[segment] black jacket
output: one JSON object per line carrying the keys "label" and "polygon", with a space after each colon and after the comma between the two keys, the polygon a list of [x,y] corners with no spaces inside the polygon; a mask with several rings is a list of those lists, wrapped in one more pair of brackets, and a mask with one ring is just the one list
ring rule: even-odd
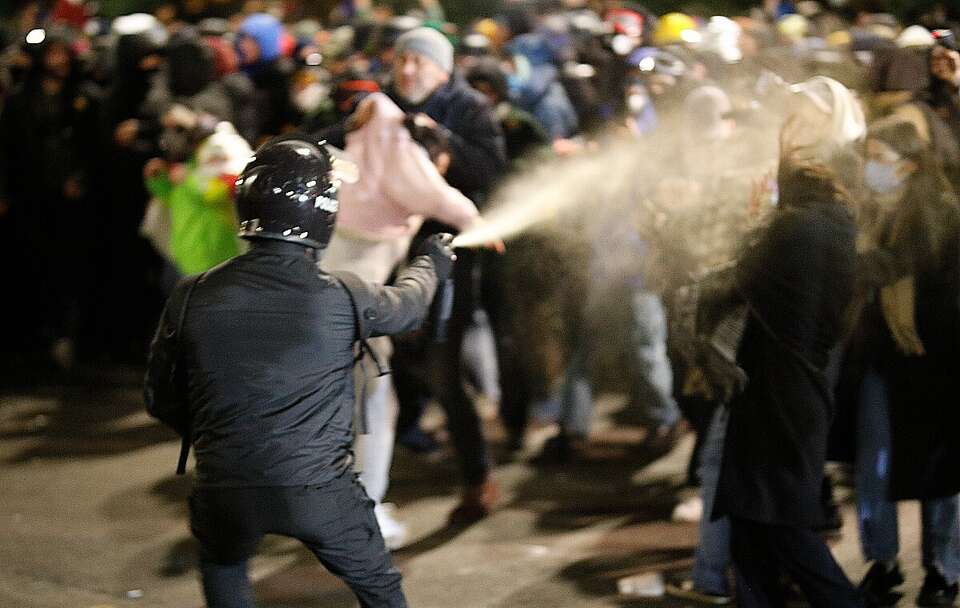
{"label": "black jacket", "polygon": [[188,300],[180,336],[176,331],[179,307],[170,303],[182,301],[189,279],[177,286],[164,312],[151,349],[145,392],[148,412],[184,435],[189,434],[196,452],[198,484],[232,487],[322,485],[344,471],[352,462],[354,395],[353,380],[354,344],[359,338],[397,333],[416,328],[425,317],[436,287],[435,267],[428,257],[417,257],[391,286],[366,285],[354,295],[359,316],[355,316],[350,294],[338,280],[318,270],[299,245],[282,242],[259,242],[248,252],[210,271],[199,280]]}
{"label": "black jacket", "polygon": [[426,101],[419,105],[411,105],[390,87],[386,92],[401,109],[408,113],[424,113],[446,129],[451,150],[451,162],[446,178],[450,185],[458,189],[476,202],[479,195],[488,191],[495,181],[505,173],[507,164],[503,135],[492,108],[481,94],[470,87],[459,74],[454,73],[448,82],[432,94]]}
{"label": "black jacket", "polygon": [[750,377],[746,390],[731,402],[715,512],[772,525],[811,527],[823,522],[820,496],[828,433],[833,416],[833,404],[824,372],[829,351],[841,335],[843,315],[853,292],[855,260],[855,226],[849,214],[836,204],[814,204],[807,207],[780,210],[758,244],[740,262],[737,285],[751,312],[738,353],[738,363]]}

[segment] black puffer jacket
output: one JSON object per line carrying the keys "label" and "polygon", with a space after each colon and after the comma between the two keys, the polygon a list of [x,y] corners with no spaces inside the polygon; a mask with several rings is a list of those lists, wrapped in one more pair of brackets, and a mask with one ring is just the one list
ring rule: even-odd
{"label": "black puffer jacket", "polygon": [[180,336],[176,330],[180,307],[170,303],[181,301],[190,279],[177,286],[165,310],[151,349],[145,394],[148,412],[192,440],[197,462],[197,478],[200,485],[233,487],[323,485],[344,471],[352,462],[354,395],[352,375],[354,342],[363,337],[410,331],[423,321],[436,287],[435,267],[429,257],[417,257],[390,287],[367,285],[354,294],[358,315],[343,284],[319,270],[301,245],[279,242],[257,242],[250,251],[214,269],[201,278],[189,296]]}

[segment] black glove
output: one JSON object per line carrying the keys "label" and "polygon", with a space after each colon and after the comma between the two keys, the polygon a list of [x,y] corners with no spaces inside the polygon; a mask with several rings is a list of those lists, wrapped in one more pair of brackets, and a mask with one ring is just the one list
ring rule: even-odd
{"label": "black glove", "polygon": [[419,255],[429,256],[433,262],[438,282],[442,282],[449,278],[452,272],[453,264],[457,259],[451,244],[454,237],[448,233],[440,233],[432,235],[425,240],[420,247]]}

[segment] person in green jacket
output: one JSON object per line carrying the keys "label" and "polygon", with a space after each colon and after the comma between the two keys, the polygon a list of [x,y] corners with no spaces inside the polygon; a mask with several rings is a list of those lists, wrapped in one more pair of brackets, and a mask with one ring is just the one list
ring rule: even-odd
{"label": "person in green jacket", "polygon": [[203,140],[189,161],[183,164],[170,164],[161,159],[153,159],[146,164],[144,171],[147,187],[151,194],[163,207],[152,210],[154,214],[168,213],[168,221],[163,228],[165,218],[160,218],[152,230],[151,239],[172,264],[180,275],[189,275],[203,272],[241,253],[242,243],[237,237],[239,231],[234,209],[234,180],[252,154],[251,148],[229,123],[220,123],[213,134]]}

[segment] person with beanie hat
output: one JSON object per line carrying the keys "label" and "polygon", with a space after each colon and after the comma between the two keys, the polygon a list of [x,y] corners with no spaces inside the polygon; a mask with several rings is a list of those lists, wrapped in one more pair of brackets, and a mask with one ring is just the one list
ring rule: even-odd
{"label": "person with beanie hat", "polygon": [[394,70],[395,84],[398,92],[408,101],[414,104],[422,103],[436,90],[442,85],[448,82],[453,71],[453,46],[439,31],[425,27],[420,27],[404,34],[397,39],[395,46],[395,54],[401,67]]}
{"label": "person with beanie hat", "polygon": [[448,74],[453,71],[454,49],[449,40],[440,32],[430,27],[419,27],[404,34],[398,38],[395,44],[396,53],[401,54],[408,51],[418,53],[429,58]]}
{"label": "person with beanie hat", "polygon": [[[449,143],[450,163],[445,176],[450,186],[459,190],[477,204],[506,170],[506,158],[502,133],[492,109],[484,96],[471,88],[454,68],[452,44],[437,31],[427,28],[418,28],[401,35],[395,43],[391,83],[384,92],[408,115],[416,115],[421,124],[438,129]],[[429,345],[426,365],[432,370],[430,392],[439,400],[447,415],[447,424],[457,453],[466,488],[461,505],[452,514],[453,521],[466,522],[484,517],[494,505],[499,493],[490,475],[490,462],[477,413],[464,388],[461,373],[461,347],[466,329],[472,320],[477,298],[474,278],[479,260],[475,252],[465,251],[459,256],[454,278],[453,312],[447,328],[447,341]],[[418,400],[416,373],[411,373],[411,365],[396,365],[395,381],[401,403],[408,406]],[[436,223],[428,221],[413,242],[445,229]],[[397,352],[398,356],[417,357],[408,353]]]}

